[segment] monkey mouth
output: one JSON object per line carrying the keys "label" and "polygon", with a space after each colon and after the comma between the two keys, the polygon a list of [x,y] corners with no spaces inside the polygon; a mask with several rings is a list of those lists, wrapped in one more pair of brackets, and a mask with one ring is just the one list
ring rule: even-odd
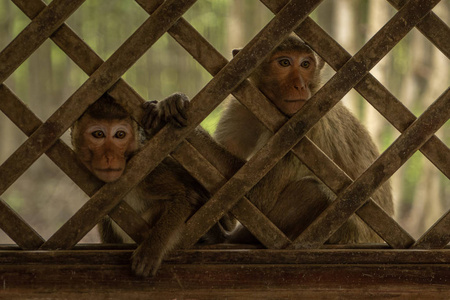
{"label": "monkey mouth", "polygon": [[102,172],[122,172],[123,169],[121,168],[114,168],[100,169],[98,168],[94,170],[97,170],[95,171]]}
{"label": "monkey mouth", "polygon": [[304,99],[286,99],[283,101],[290,103],[302,102],[306,102],[308,100]]}
{"label": "monkey mouth", "polygon": [[117,180],[118,179],[119,179],[123,172],[123,169],[121,168],[112,168],[102,169],[96,168],[98,169],[94,169],[94,172],[99,179],[105,182],[112,182]]}

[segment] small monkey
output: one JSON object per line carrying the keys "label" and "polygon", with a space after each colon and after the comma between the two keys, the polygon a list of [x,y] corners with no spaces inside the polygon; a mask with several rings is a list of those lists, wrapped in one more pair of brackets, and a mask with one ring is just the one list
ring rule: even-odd
{"label": "small monkey", "polygon": [[[133,254],[132,261],[132,268],[135,273],[142,276],[155,275],[165,255],[171,250],[176,247],[183,229],[183,224],[210,196],[207,190],[202,186],[183,168],[172,158],[168,157],[158,166],[123,199],[137,211],[148,223],[152,228],[147,237],[138,247]],[[87,110],[83,115],[72,127],[71,134],[72,144],[79,159],[96,177],[105,182],[113,182],[120,178],[126,167],[128,159],[141,147],[145,139],[139,129],[137,124],[121,106],[117,104],[111,96],[105,94],[91,106]],[[131,238],[114,222],[109,217],[105,217],[99,225],[99,229],[102,241],[106,243],[132,243]],[[207,241],[215,242],[223,239],[219,227],[215,227],[203,238]],[[205,133],[202,137],[209,140],[216,147],[217,155],[223,155],[232,158],[224,149],[220,147]],[[150,101],[146,110],[158,111]],[[160,115],[164,115],[164,105],[160,106],[161,111]]]}
{"label": "small monkey", "polygon": [[[330,190],[290,152],[264,177],[248,192],[247,197],[276,225],[292,240],[298,237],[306,228],[337,196]],[[253,72],[249,79],[282,113],[289,117],[298,112],[317,90],[320,82],[320,72],[324,63],[310,48],[297,37],[291,36],[275,48],[265,61]],[[356,178],[380,155],[366,128],[339,102],[331,111],[329,111],[306,135],[352,178]],[[259,122],[257,118],[231,95],[227,102],[227,106],[220,119],[214,135],[215,140],[235,156],[246,161],[265,144],[273,134]],[[381,238],[364,223],[358,216],[354,215],[329,239],[328,243],[361,243],[382,242]],[[389,215],[393,215],[393,204],[389,183],[385,183],[371,196]],[[228,241],[235,243],[252,243],[257,241],[244,226],[240,226],[230,234]],[[234,50],[233,55],[237,54],[239,50]],[[172,110],[176,115],[178,110]],[[185,106],[178,104],[180,108]]]}

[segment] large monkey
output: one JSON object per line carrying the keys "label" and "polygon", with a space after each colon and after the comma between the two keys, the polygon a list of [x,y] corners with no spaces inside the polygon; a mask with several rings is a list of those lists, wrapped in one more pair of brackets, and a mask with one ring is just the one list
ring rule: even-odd
{"label": "large monkey", "polygon": [[[210,198],[209,193],[177,163],[168,156],[164,161],[127,195],[124,200],[136,210],[148,223],[152,228],[148,236],[134,252],[132,260],[132,268],[137,275],[147,276],[155,274],[166,254],[178,244],[183,227],[183,223],[204,203]],[[115,102],[113,98],[106,94],[91,106],[73,126],[71,132],[72,142],[75,152],[84,165],[98,178],[104,182],[113,182],[120,178],[126,168],[127,160],[141,147],[144,140],[137,124],[122,107]],[[107,216],[99,225],[99,229],[102,241],[106,243],[132,243],[131,238],[115,223]],[[222,148],[216,144],[208,134],[202,133],[201,138],[204,143],[211,143],[213,155],[222,157],[226,161],[235,159]],[[219,226],[215,226],[203,239],[209,242],[217,242],[223,240]],[[156,111],[161,110],[160,114],[163,118],[166,110],[163,105],[167,102],[162,102],[157,109],[153,102],[146,103],[147,111]]]}
{"label": "large monkey", "polygon": [[[291,239],[295,239],[335,198],[334,194],[309,171],[293,154],[289,153],[256,185],[248,193],[248,198],[276,225]],[[313,51],[297,37],[290,36],[274,50],[268,57],[252,74],[249,79],[285,116],[293,116],[318,89],[323,61],[315,55]],[[308,132],[307,136],[325,152],[338,165],[353,178],[357,178],[379,155],[377,150],[367,131],[360,123],[342,104],[339,103],[330,111]],[[243,160],[247,160],[266,143],[273,134],[261,124],[256,117],[235,99],[231,97],[215,131],[214,138],[230,152]],[[355,214],[329,239],[328,243],[365,243],[383,241]],[[393,204],[389,183],[385,183],[371,196],[389,215],[393,215]],[[245,227],[240,226],[231,235],[230,242],[247,243],[256,241]],[[239,50],[233,50],[234,56]],[[171,111],[177,114],[176,108]]]}

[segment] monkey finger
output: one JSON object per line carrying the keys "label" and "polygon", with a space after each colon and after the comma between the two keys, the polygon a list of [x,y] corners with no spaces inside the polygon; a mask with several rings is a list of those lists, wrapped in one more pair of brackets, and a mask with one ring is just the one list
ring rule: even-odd
{"label": "monkey finger", "polygon": [[187,99],[180,99],[180,101],[177,101],[176,106],[177,112],[176,116],[178,123],[179,123],[183,126],[187,126],[187,111],[189,107],[189,103],[190,103]]}
{"label": "monkey finger", "polygon": [[168,108],[169,112],[167,112],[166,119],[169,122],[173,123],[175,126],[179,127],[183,127],[187,125],[186,113],[183,109],[184,106],[180,99],[177,99],[177,101],[174,101]]}
{"label": "monkey finger", "polygon": [[142,108],[146,109],[147,107],[156,105],[159,102],[156,100],[149,100],[151,101],[147,101],[142,104]]}
{"label": "monkey finger", "polygon": [[152,109],[147,112],[143,121],[144,130],[145,129],[154,129],[158,127],[160,123],[160,120],[158,112],[156,108]]}
{"label": "monkey finger", "polygon": [[189,102],[187,96],[181,93],[175,93],[170,96],[164,100],[164,107],[161,107],[163,110],[164,117],[167,122],[170,122],[179,127],[185,126],[187,125],[186,112]]}
{"label": "monkey finger", "polygon": [[170,119],[170,122],[176,126],[179,127],[183,127],[187,126],[187,119],[186,119],[182,117],[178,114],[174,114]]}
{"label": "monkey finger", "polygon": [[152,120],[155,116],[155,113],[157,109],[156,105],[157,101],[149,101],[142,104],[142,108],[144,109],[144,114],[142,119],[142,123],[146,128],[144,129],[148,129],[147,124],[151,124]]}

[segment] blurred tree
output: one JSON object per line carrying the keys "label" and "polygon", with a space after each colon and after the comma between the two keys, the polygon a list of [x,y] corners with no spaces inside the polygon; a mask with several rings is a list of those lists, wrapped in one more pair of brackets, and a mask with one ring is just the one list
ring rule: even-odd
{"label": "blurred tree", "polygon": [[[346,51],[353,55],[356,50],[356,33],[354,29],[356,26],[356,19],[355,15],[357,12],[358,7],[357,5],[357,1],[353,0],[342,0],[336,2],[335,5],[336,6],[333,10],[335,22],[335,26],[334,27],[336,32],[335,35],[336,39]],[[359,110],[358,105],[359,98],[357,93],[352,89],[342,100],[345,104],[354,114],[358,115]]]}

